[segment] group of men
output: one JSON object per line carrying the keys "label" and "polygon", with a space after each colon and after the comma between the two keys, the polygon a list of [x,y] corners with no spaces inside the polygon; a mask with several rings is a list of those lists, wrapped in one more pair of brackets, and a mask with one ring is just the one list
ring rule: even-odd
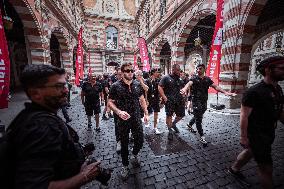
{"label": "group of men", "polygon": [[[29,65],[24,69],[21,82],[32,103],[27,104],[25,109],[19,114],[8,128],[7,139],[10,146],[7,154],[11,157],[5,166],[9,166],[7,174],[9,178],[10,188],[76,188],[94,179],[99,173],[99,161],[86,165],[84,156],[77,151],[78,137],[76,132],[56,115],[57,110],[66,103],[68,91],[63,69],[47,65]],[[132,133],[134,145],[132,151],[131,163],[135,166],[139,166],[139,160],[138,155],[143,146],[143,127],[141,118],[143,117],[146,125],[149,121],[149,112],[154,112],[154,130],[156,134],[161,134],[157,127],[158,114],[161,104],[165,104],[166,122],[168,130],[168,140],[172,141],[175,133],[180,133],[177,124],[185,115],[185,106],[187,95],[191,94],[192,111],[193,117],[187,125],[191,132],[196,132],[192,127],[195,122],[202,143],[206,143],[202,127],[202,118],[207,108],[208,88],[210,87],[229,96],[233,96],[237,94],[228,92],[213,83],[211,79],[205,75],[205,65],[201,64],[196,66],[196,74],[188,80],[180,78],[181,70],[179,65],[173,65],[171,73],[159,79],[159,69],[152,69],[149,78],[144,80],[140,71],[134,80],[134,69],[131,63],[124,63],[111,78],[113,79],[112,85],[107,84],[101,85],[94,76],[82,86],[81,100],[84,105],[88,119],[88,126],[91,127],[91,116],[95,114],[96,122],[96,131],[99,132],[100,96],[107,101],[104,113],[113,111],[114,116],[116,140],[120,144],[122,162],[121,177],[127,178],[129,171],[129,133]],[[274,139],[277,120],[284,121],[283,108],[283,93],[277,82],[284,80],[284,57],[276,57],[262,61],[257,69],[264,77],[264,81],[249,89],[243,96],[240,119],[241,131],[241,137],[240,142],[244,149],[237,158],[236,162],[227,171],[238,178],[244,178],[240,170],[253,156],[258,165],[261,184],[263,188],[273,188],[271,146]],[[68,166],[68,162],[74,162]]]}

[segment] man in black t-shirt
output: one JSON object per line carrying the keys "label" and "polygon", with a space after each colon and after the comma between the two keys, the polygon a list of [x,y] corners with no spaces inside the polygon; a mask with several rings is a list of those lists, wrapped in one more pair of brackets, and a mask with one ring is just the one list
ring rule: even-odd
{"label": "man in black t-shirt", "polygon": [[214,84],[212,80],[208,77],[204,75],[205,71],[205,66],[204,64],[200,64],[196,66],[197,71],[197,75],[192,76],[189,81],[186,85],[181,91],[184,95],[188,89],[191,91],[192,99],[192,103],[193,113],[194,117],[189,121],[188,127],[191,132],[196,133],[196,132],[192,127],[193,124],[196,123],[196,127],[200,136],[200,140],[203,144],[207,143],[204,136],[202,127],[202,123],[203,115],[207,109],[208,91],[209,87],[211,87],[218,91],[223,93],[228,96],[234,96],[237,94],[229,92],[228,92],[224,90],[220,87]]}
{"label": "man in black t-shirt", "polygon": [[160,73],[159,69],[153,68],[150,73],[150,78],[146,80],[146,83],[149,88],[147,94],[148,107],[148,111],[151,115],[152,112],[154,112],[154,126],[155,134],[161,134],[161,131],[158,130],[157,125],[158,118],[158,114],[160,111],[160,100],[158,88],[159,82],[160,82],[159,77]]}
{"label": "man in black t-shirt", "polygon": [[100,96],[102,95],[102,91],[103,89],[101,83],[97,82],[96,80],[96,76],[90,76],[89,79],[89,81],[84,83],[82,87],[81,96],[81,100],[83,105],[84,105],[87,117],[88,117],[88,126],[90,129],[92,125],[91,121],[91,117],[94,115],[95,115],[96,127],[96,131],[99,132],[100,132],[99,121],[99,115],[101,111],[100,106]]}
{"label": "man in black t-shirt", "polygon": [[284,122],[284,113],[283,109],[284,99],[283,93],[281,88],[278,84],[278,81],[284,81],[284,57],[278,57],[273,57],[262,61],[257,67],[257,71],[263,75],[264,79],[259,83],[253,86],[246,91],[243,96],[241,109],[240,122],[240,127],[241,131],[240,135],[240,143],[245,149],[238,155],[237,159],[229,169],[228,171],[239,179],[245,179],[244,175],[240,174],[240,170],[253,156],[257,163],[260,181],[262,188],[269,189],[273,188],[272,170],[273,166],[272,167],[271,146],[275,137],[275,129],[277,125],[277,120]]}
{"label": "man in black t-shirt", "polygon": [[82,166],[85,160],[84,154],[75,146],[79,146],[79,138],[75,131],[62,120],[57,114],[60,107],[67,103],[68,88],[65,77],[65,70],[49,65],[38,65],[30,64],[25,67],[20,78],[21,84],[32,103],[25,103],[25,109],[20,112],[7,129],[7,150],[5,154],[5,161],[1,161],[0,170],[0,183],[1,189],[29,189],[34,188],[38,189],[67,188],[79,188],[83,185],[93,180],[99,173],[98,163],[94,163]]}
{"label": "man in black t-shirt", "polygon": [[[176,128],[176,123],[182,119],[184,117],[185,113],[185,103],[184,98],[180,91],[184,85],[183,81],[180,77],[180,71],[181,73],[180,67],[177,63],[172,66],[172,73],[163,77],[160,82],[158,87],[159,93],[161,96],[165,104],[166,118],[166,123],[169,131],[168,138],[169,140],[173,140],[173,132],[179,133],[179,131],[177,127]],[[172,117],[175,112],[176,116],[174,121],[172,121]]]}
{"label": "man in black t-shirt", "polygon": [[114,112],[118,117],[117,123],[120,131],[119,131],[121,143],[121,152],[122,162],[123,166],[121,171],[121,175],[123,178],[127,178],[129,171],[128,167],[129,163],[128,158],[129,153],[128,149],[129,139],[129,135],[130,129],[134,139],[134,145],[132,153],[134,157],[132,160],[134,166],[139,166],[138,156],[137,158],[139,152],[142,148],[144,139],[143,134],[143,129],[141,119],[141,107],[144,112],[144,120],[146,124],[149,119],[146,102],[143,94],[144,94],[143,88],[141,86],[140,82],[136,81],[133,81],[133,67],[131,63],[125,63],[121,66],[121,70],[123,74],[123,78],[112,85],[110,89],[108,104],[109,106]]}

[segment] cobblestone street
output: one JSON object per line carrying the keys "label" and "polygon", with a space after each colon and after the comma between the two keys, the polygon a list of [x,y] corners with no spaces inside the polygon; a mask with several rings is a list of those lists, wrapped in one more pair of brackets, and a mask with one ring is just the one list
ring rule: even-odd
{"label": "cobblestone street", "polygon": [[[79,98],[75,98],[72,102],[72,107],[68,110],[73,120],[70,124],[78,131],[82,143],[94,142],[96,147],[94,156],[103,163],[100,164],[105,168],[110,168],[114,170],[108,188],[209,188],[219,188],[238,189],[247,187],[237,182],[233,177],[226,172],[227,168],[234,160],[241,149],[239,142],[239,115],[226,115],[207,111],[205,115],[203,124],[207,139],[209,143],[207,147],[203,147],[199,141],[197,135],[188,132],[186,125],[190,118],[189,114],[177,125],[181,132],[175,136],[173,142],[168,142],[167,137],[167,131],[165,125],[165,114],[163,109],[161,112],[160,121],[157,126],[165,133],[157,137],[152,130],[152,125],[148,128],[144,128],[144,134],[145,141],[144,146],[139,155],[141,162],[141,167],[134,169],[130,166],[130,176],[128,180],[124,181],[119,177],[119,173],[121,166],[121,158],[115,151],[116,144],[115,140],[113,119],[105,121],[101,120],[101,132],[97,133],[92,129],[87,130],[87,118],[85,114],[84,109],[80,102]],[[277,131],[277,135],[273,147],[274,177],[276,188],[284,188],[284,150],[283,146],[284,138],[284,132],[283,125],[279,124]],[[259,188],[255,162],[251,161],[245,168],[243,172],[248,178],[253,188]],[[101,188],[100,184],[95,181],[84,188]],[[154,122],[151,115],[150,123]],[[93,119],[93,128],[95,124]]]}

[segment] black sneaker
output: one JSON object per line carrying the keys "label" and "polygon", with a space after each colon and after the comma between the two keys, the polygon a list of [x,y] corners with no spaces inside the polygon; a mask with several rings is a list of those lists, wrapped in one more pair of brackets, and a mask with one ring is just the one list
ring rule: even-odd
{"label": "black sneaker", "polygon": [[94,130],[96,130],[96,132],[100,132],[101,131],[100,127],[98,127]]}
{"label": "black sneaker", "polygon": [[187,124],[187,126],[190,132],[194,133],[198,132],[197,131],[193,129],[193,127],[189,124]]}
{"label": "black sneaker", "polygon": [[111,118],[114,118],[113,114],[109,114],[110,119]]}
{"label": "black sneaker", "polygon": [[180,132],[176,125],[174,124],[173,123],[172,128],[175,132],[176,133],[180,133]]}
{"label": "black sneaker", "polygon": [[88,123],[88,128],[91,128],[92,124],[93,123]]}

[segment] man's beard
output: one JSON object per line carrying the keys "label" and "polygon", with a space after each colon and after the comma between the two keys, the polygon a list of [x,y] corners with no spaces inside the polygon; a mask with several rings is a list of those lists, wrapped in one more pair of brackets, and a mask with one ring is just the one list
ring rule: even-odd
{"label": "man's beard", "polygon": [[131,81],[133,79],[133,75],[132,77],[128,77],[125,73],[124,76],[124,78],[129,81]]}
{"label": "man's beard", "polygon": [[45,104],[52,109],[57,110],[68,104],[67,99],[67,97],[66,100],[63,100],[64,97],[66,97],[68,96],[65,94],[61,96],[49,96],[44,98]]}

